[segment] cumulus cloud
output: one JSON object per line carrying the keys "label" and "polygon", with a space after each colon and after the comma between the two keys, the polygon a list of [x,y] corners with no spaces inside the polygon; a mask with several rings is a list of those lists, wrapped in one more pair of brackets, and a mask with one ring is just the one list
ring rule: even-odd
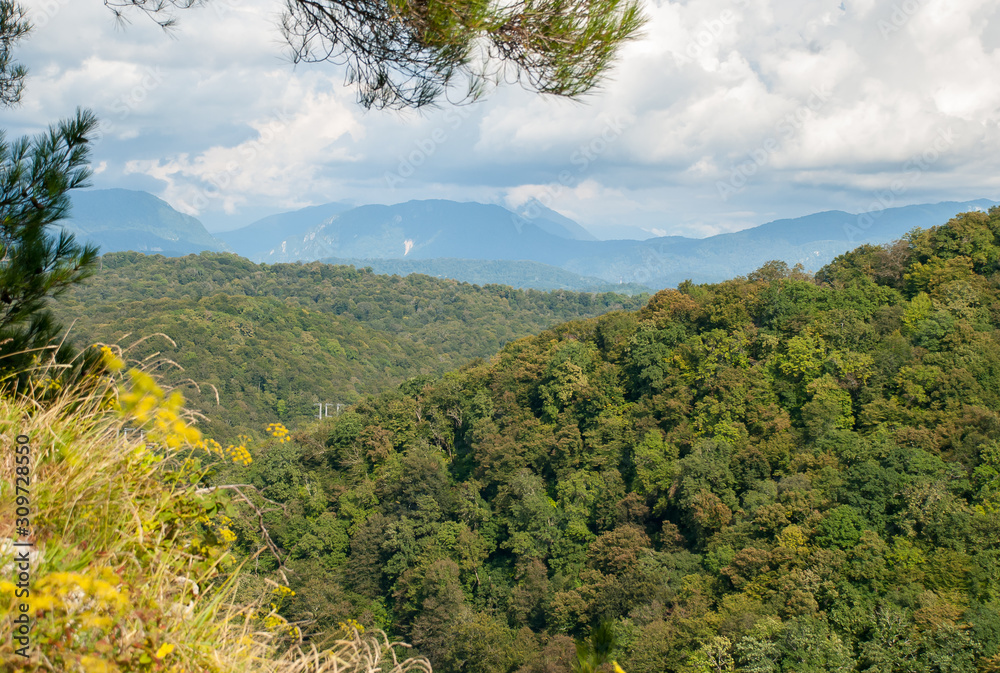
{"label": "cumulus cloud", "polygon": [[945,199],[1000,196],[1000,160],[994,151],[1000,134],[1000,4],[993,0],[815,0],[749,0],[649,1],[645,37],[626,46],[609,82],[582,103],[540,98],[514,87],[498,90],[485,104],[414,114],[363,112],[343,84],[343,72],[332,66],[291,67],[273,25],[281,4],[273,0],[217,0],[205,9],[181,14],[181,30],[169,37],[139,16],[126,29],[117,28],[100,2],[35,2],[38,29],[21,56],[33,70],[24,106],[11,114],[13,131],[34,131],[85,104],[103,117],[98,185],[148,188],[181,209],[208,217],[214,212],[249,218],[254,212],[338,199],[385,203],[420,198],[519,202],[532,197],[605,233],[618,224],[671,233],[707,235],[824,209],[861,210],[888,189],[898,204]]}
{"label": "cumulus cloud", "polygon": [[252,138],[233,146],[213,146],[193,156],[185,154],[164,159],[129,160],[124,173],[142,173],[165,183],[163,198],[184,212],[197,215],[218,202],[227,213],[232,213],[252,195],[269,199],[274,204],[288,207],[301,206],[304,195],[325,191],[331,186],[323,168],[357,162],[363,158],[355,149],[365,130],[340,95],[291,87],[267,116],[249,122],[255,133]]}

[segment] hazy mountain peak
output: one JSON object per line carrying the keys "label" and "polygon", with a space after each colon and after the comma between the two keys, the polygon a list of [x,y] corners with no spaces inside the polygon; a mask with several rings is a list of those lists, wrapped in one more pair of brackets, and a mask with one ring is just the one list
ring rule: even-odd
{"label": "hazy mountain peak", "polygon": [[132,250],[170,255],[180,255],[200,252],[204,250],[223,251],[228,249],[225,243],[212,236],[197,218],[178,212],[166,202],[147,192],[116,188],[111,189],[75,191],[71,193],[72,206],[68,218],[60,225],[83,240],[97,244],[104,251]]}
{"label": "hazy mountain peak", "polygon": [[598,240],[595,236],[581,225],[573,220],[547,207],[536,198],[532,198],[514,209],[515,214],[528,221],[532,222],[547,232],[563,238],[568,238],[576,240]]}
{"label": "hazy mountain peak", "polygon": [[332,202],[315,206],[311,206],[288,212],[275,214],[260,219],[241,228],[217,234],[217,237],[226,242],[235,252],[256,261],[278,248],[286,241],[294,239],[303,239],[313,228],[334,218],[340,213],[352,208],[343,202]]}

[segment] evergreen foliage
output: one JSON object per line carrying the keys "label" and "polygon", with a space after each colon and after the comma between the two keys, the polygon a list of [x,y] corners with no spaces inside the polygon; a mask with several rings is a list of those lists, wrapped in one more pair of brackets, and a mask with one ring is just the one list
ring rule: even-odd
{"label": "evergreen foliage", "polygon": [[[60,341],[61,326],[53,320],[49,302],[89,275],[98,253],[93,246],[76,244],[73,236],[63,232],[54,237],[51,226],[65,218],[69,205],[68,191],[85,186],[90,174],[88,141],[97,128],[97,119],[91,112],[78,110],[75,117],[51,127],[48,132],[33,138],[23,137],[10,143],[0,130],[0,386],[24,389],[31,369],[41,363],[54,363],[67,367],[75,357],[73,349]],[[22,6],[9,0],[0,2],[0,105],[8,107],[19,103],[27,70],[13,60],[12,48],[32,30]],[[68,378],[65,369],[55,378]]]}
{"label": "evergreen foliage", "polygon": [[27,20],[25,10],[21,5],[8,1],[0,2],[0,105],[8,107],[18,104],[24,89],[24,80],[27,74],[27,69],[21,64],[15,61],[12,52],[15,45],[30,32],[31,26]]}
{"label": "evergreen foliage", "polygon": [[96,128],[97,120],[90,112],[78,111],[76,118],[51,128],[48,134],[31,139],[23,138],[9,144],[0,139],[0,296],[0,373],[6,386],[15,381],[22,388],[31,367],[43,360],[66,364],[74,359],[76,352],[59,338],[62,327],[53,317],[49,302],[92,274],[98,251],[94,246],[77,244],[72,235],[63,231],[54,237],[49,226],[64,218],[68,205],[67,191],[84,185],[89,176],[87,138]]}
{"label": "evergreen foliage", "polygon": [[[466,88],[458,97],[461,101],[478,99],[488,85],[508,80],[520,82],[531,91],[576,98],[594,89],[605,75],[621,46],[636,35],[645,21],[636,0],[533,0],[529,2],[491,3],[480,0],[436,0],[417,2],[402,0],[286,0],[280,28],[295,62],[331,62],[346,65],[348,84],[356,85],[359,101],[364,107],[396,109],[431,105],[458,85]],[[201,4],[203,0],[103,0],[119,18],[127,10],[142,10],[166,27],[173,25],[172,9],[184,9]]]}

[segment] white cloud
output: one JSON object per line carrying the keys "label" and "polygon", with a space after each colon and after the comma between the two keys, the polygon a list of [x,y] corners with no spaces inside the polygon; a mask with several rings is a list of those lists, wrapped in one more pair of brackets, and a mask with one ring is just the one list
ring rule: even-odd
{"label": "white cloud", "polygon": [[273,203],[294,206],[301,195],[323,191],[329,181],[320,168],[333,164],[355,163],[362,158],[353,148],[365,133],[354,113],[336,93],[319,94],[314,91],[292,87],[268,116],[249,123],[256,133],[253,138],[234,146],[214,146],[193,157],[183,154],[162,160],[131,160],[126,167],[126,173],[142,173],[166,183],[164,198],[185,212],[197,215],[215,202],[221,202],[225,211],[231,213],[251,195],[269,198]]}
{"label": "white cloud", "polygon": [[[363,112],[343,84],[343,70],[327,65],[290,67],[273,24],[282,4],[276,0],[216,0],[204,9],[180,13],[180,28],[172,38],[141,17],[120,31],[101,2],[53,0],[57,6],[20,53],[33,71],[23,108],[10,112],[11,133],[33,131],[83,105],[95,109],[105,122],[105,138],[95,145],[99,184],[148,188],[187,212],[252,214],[254,208],[281,207],[342,198],[365,202],[390,202],[423,197],[488,200],[548,197],[550,206],[592,225],[620,223],[701,235],[744,227],[772,218],[834,208],[852,210],[905,173],[904,165],[950,132],[954,137],[900,198],[912,202],[950,197],[999,196],[1000,87],[1000,6],[999,0],[813,0],[748,0],[650,1],[645,37],[626,46],[608,82],[583,104],[540,98],[512,86],[499,90],[484,104],[421,114]],[[723,198],[716,185],[752,161],[753,172],[735,193]],[[39,0],[28,5],[37,12],[53,4]],[[276,127],[274,109],[289,110]]]}

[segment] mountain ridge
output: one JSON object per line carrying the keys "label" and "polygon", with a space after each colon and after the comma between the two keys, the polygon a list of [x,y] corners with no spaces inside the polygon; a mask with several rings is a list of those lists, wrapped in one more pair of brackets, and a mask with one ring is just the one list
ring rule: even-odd
{"label": "mountain ridge", "polygon": [[[915,228],[929,228],[969,210],[985,210],[997,203],[988,199],[899,206],[863,214],[834,210],[770,221],[751,228],[698,239],[672,235],[645,239],[596,240],[581,226],[533,199],[511,210],[500,205],[436,199],[356,206],[335,202],[272,215],[239,229],[211,236],[196,218],[178,213],[153,195],[125,190],[94,190],[77,194],[72,218],[63,226],[108,251],[135,250],[172,256],[207,250],[232,250],[255,262],[276,263],[333,259],[386,267],[393,265],[439,276],[444,268],[457,269],[454,260],[463,260],[461,280],[479,283],[504,283],[506,278],[519,278],[520,287],[583,289],[609,285],[642,285],[654,290],[676,286],[683,281],[716,282],[751,272],[774,259],[814,271],[862,243],[883,244],[902,237]],[[528,272],[529,262],[549,267]],[[125,202],[115,211],[115,197]],[[164,232],[155,226],[157,216]]]}
{"label": "mountain ridge", "polygon": [[554,290],[565,290],[589,292],[612,292],[628,294],[651,292],[651,288],[640,284],[611,283],[602,279],[578,274],[553,266],[531,261],[491,260],[476,260],[452,258],[414,259],[364,259],[324,258],[318,262],[329,264],[354,266],[359,269],[369,268],[378,274],[406,276],[413,274],[421,274],[439,278],[447,278],[478,285],[501,284],[521,289]]}
{"label": "mountain ridge", "polygon": [[76,191],[72,194],[70,214],[58,225],[82,240],[96,244],[104,251],[132,250],[176,256],[209,250],[214,251],[230,251],[226,244],[209,233],[198,219],[175,210],[166,202],[147,192],[116,188],[112,189]]}
{"label": "mountain ridge", "polygon": [[[238,229],[217,233],[216,237],[228,244],[232,251],[250,259],[261,249],[271,249],[278,245],[288,233],[303,235],[316,225],[316,220],[323,221],[353,207],[341,202],[332,202],[315,206],[311,206],[296,210],[267,216]],[[276,235],[274,229],[285,227],[291,229],[280,235]]]}

